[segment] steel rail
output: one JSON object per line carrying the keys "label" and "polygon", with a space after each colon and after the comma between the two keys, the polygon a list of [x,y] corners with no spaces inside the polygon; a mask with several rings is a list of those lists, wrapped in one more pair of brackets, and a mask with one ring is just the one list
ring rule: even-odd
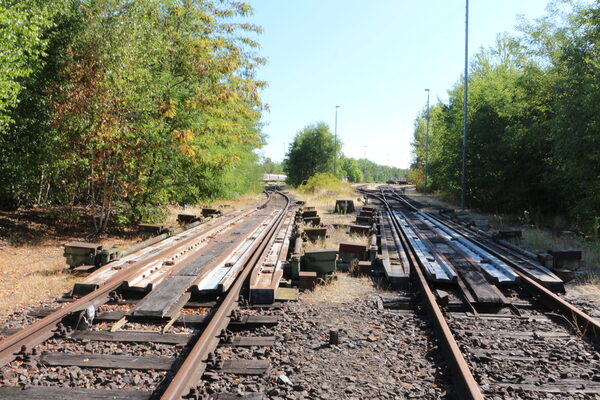
{"label": "steel rail", "polygon": [[439,218],[432,216],[436,220],[462,236],[466,239],[479,246],[507,264],[512,267],[525,285],[542,299],[549,308],[559,311],[575,329],[578,333],[591,339],[600,345],[600,322],[588,314],[568,302],[524,273],[520,271],[518,264],[509,258],[503,255],[499,252],[499,248],[511,254],[510,249],[502,249],[502,245],[493,244],[497,249],[492,248],[490,244],[486,244],[472,237],[472,233],[468,235]]}
{"label": "steel rail", "polygon": [[218,308],[212,315],[210,321],[201,334],[163,393],[160,399],[167,400],[177,400],[188,394],[191,389],[198,384],[207,366],[207,358],[218,345],[220,332],[227,327],[231,318],[231,313],[238,305],[240,292],[250,273],[268,247],[269,243],[281,226],[290,204],[290,198],[282,192],[277,192],[286,200],[286,204],[277,218],[273,223],[271,229],[263,233],[263,237],[252,248],[249,259]]}
{"label": "steel rail", "polygon": [[[92,292],[78,299],[45,317],[38,320],[1,341],[0,342],[0,366],[4,366],[14,360],[19,351],[27,351],[53,336],[58,324],[70,315],[84,310],[90,306],[98,306],[107,302],[111,292],[120,288],[124,282],[133,277],[139,272],[138,270],[149,262],[157,261],[177,252],[181,248],[197,239],[203,232],[199,233],[181,242],[174,248],[167,249],[148,259],[136,263],[117,273],[101,286]],[[271,199],[270,193],[266,193],[268,199],[259,207],[264,207]],[[219,225],[232,219],[227,219],[213,225]]]}
{"label": "steel rail", "polygon": [[[526,287],[539,296],[548,307],[561,313],[567,320],[578,334],[585,336],[600,344],[600,322],[591,316],[568,302],[521,271],[519,266],[516,262],[500,253],[503,251],[521,260],[523,255],[514,255],[515,250],[501,244],[491,243],[486,239],[486,244],[472,236],[476,234],[458,228],[455,224],[450,225],[448,222],[430,213],[426,213],[431,217],[466,239],[487,251],[511,267],[519,277],[522,283],[526,285]],[[394,198],[401,201],[413,209],[417,209],[394,191]]]}
{"label": "steel rail", "polygon": [[483,400],[484,397],[458,345],[428,284],[423,272],[424,267],[421,263],[418,257],[415,257],[413,249],[405,233],[401,228],[397,219],[391,211],[391,208],[383,193],[381,196],[373,195],[383,203],[391,216],[396,230],[399,235],[413,271],[420,289],[425,296],[425,302],[437,331],[440,341],[446,349],[446,356],[454,371],[452,375],[456,384],[461,399],[470,400]]}

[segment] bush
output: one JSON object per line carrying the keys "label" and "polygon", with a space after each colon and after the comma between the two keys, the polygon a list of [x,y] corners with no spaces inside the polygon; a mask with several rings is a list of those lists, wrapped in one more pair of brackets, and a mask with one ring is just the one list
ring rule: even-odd
{"label": "bush", "polygon": [[317,173],[301,184],[298,189],[301,193],[310,194],[321,194],[334,195],[352,192],[352,187],[346,182],[344,182],[330,173]]}

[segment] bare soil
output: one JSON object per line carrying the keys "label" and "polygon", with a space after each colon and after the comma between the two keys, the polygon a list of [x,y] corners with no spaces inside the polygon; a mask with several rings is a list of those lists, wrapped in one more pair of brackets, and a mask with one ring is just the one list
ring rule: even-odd
{"label": "bare soil", "polygon": [[[59,209],[42,208],[0,212],[0,319],[3,319],[18,308],[38,303],[61,295],[71,289],[74,283],[81,279],[70,271],[63,256],[63,244],[70,241],[91,241],[93,226],[83,220],[72,220],[60,217],[61,213]],[[127,247],[140,239],[134,229],[121,232],[114,232],[92,240],[105,246]]]}

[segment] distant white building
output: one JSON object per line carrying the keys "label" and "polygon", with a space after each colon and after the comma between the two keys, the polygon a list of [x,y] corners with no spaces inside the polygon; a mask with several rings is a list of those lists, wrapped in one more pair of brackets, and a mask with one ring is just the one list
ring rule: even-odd
{"label": "distant white building", "polygon": [[279,182],[283,182],[286,180],[287,176],[288,175],[282,174],[270,174],[267,173],[263,174],[263,182],[274,182],[272,181]]}

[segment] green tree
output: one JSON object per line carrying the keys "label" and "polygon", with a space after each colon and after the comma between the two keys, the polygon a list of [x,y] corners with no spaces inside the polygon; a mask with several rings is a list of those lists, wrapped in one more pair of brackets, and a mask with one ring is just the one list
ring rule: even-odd
{"label": "green tree", "polygon": [[[521,24],[522,36],[518,38],[501,36],[494,47],[479,52],[471,63],[468,122],[467,193],[468,204],[490,210],[517,212],[527,210],[538,216],[561,214],[570,216],[582,227],[591,228],[592,222],[600,213],[600,90],[600,4],[569,1],[551,2],[546,17]],[[457,196],[459,192],[461,154],[463,82],[459,81],[449,92],[449,102],[434,105],[431,110],[429,182],[432,187]],[[420,114],[415,122],[413,177],[423,177],[424,120]]]}
{"label": "green tree", "polygon": [[49,0],[47,1],[13,1],[3,2],[0,6],[0,51],[4,56],[0,58],[0,206],[18,207],[23,204],[44,202],[49,192],[49,177],[51,173],[48,166],[61,157],[56,150],[57,143],[50,125],[49,93],[46,89],[55,82],[65,48],[77,27],[77,12],[78,2],[73,0]]}
{"label": "green tree", "polygon": [[282,163],[278,163],[271,160],[271,159],[267,157],[262,160],[262,169],[264,173],[273,174],[284,174],[283,167]]}
{"label": "green tree", "polygon": [[125,0],[104,0],[83,5],[85,28],[69,51],[63,74],[65,83],[55,89],[54,124],[64,137],[63,142],[71,151],[65,160],[64,177],[77,199],[85,191],[93,208],[98,231],[105,230],[117,201],[125,201],[134,210],[172,200],[187,202],[239,192],[240,186],[247,183],[246,174],[236,173],[236,169],[258,161],[251,151],[263,144],[258,123],[261,105],[257,91],[263,84],[254,78],[254,69],[259,60],[244,51],[257,45],[237,32],[257,31],[257,27],[226,23],[227,18],[246,16],[250,12],[246,5],[229,1],[221,2],[223,8],[210,1],[181,3],[175,0],[145,0],[132,3]]}
{"label": "green tree", "polygon": [[[93,211],[97,232],[105,230],[116,212],[132,220],[148,215],[148,210],[169,202],[192,203],[217,197],[228,197],[258,186],[261,172],[255,150],[264,144],[260,122],[262,107],[260,92],[265,83],[256,78],[256,69],[265,61],[255,53],[258,44],[253,38],[261,29],[243,21],[252,11],[247,4],[231,0],[195,0],[182,2],[178,0],[102,0],[91,2],[72,0],[12,2],[0,9],[0,33],[9,39],[0,45],[21,46],[23,50],[0,66],[6,72],[1,79],[0,119],[6,121],[0,131],[0,197],[13,203],[28,204],[43,201],[69,205],[84,205]],[[50,20],[38,21],[38,12]]]}
{"label": "green tree", "polygon": [[338,140],[336,149],[333,133],[331,133],[328,125],[323,122],[320,122],[315,124],[307,126],[295,136],[294,140],[291,144],[284,160],[284,171],[287,176],[288,183],[294,186],[300,185],[303,181],[320,172],[333,172],[334,156],[340,153],[341,144]]}
{"label": "green tree", "polygon": [[343,157],[340,163],[341,165],[341,173],[348,178],[349,182],[361,182],[363,179],[363,175],[360,169],[356,160],[351,158],[347,158]]}

